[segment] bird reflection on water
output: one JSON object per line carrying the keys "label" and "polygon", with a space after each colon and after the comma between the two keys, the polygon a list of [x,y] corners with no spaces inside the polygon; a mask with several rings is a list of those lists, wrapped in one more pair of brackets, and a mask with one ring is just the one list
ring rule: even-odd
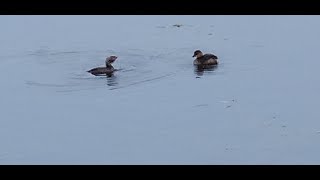
{"label": "bird reflection on water", "polygon": [[198,76],[203,76],[205,72],[212,72],[216,70],[218,66],[216,65],[194,65],[194,73]]}
{"label": "bird reflection on water", "polygon": [[113,75],[107,75],[106,80],[107,78],[107,85],[110,86],[114,86],[118,85],[118,83],[117,76],[116,76],[112,74]]}

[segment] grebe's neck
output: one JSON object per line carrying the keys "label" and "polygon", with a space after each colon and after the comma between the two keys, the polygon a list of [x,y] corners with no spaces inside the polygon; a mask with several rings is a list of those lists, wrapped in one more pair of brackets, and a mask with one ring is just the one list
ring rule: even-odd
{"label": "grebe's neck", "polygon": [[106,67],[109,68],[114,67],[110,64],[112,63],[106,62]]}

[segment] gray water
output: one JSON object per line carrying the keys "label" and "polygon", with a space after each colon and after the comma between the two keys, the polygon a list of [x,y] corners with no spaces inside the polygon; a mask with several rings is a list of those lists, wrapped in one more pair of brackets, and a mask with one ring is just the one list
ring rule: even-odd
{"label": "gray water", "polygon": [[[0,80],[1,84],[0,103],[0,164],[320,164],[320,95],[319,73],[320,31],[320,16],[251,16],[0,16]],[[219,67],[199,73],[192,65],[193,52],[198,49],[206,53],[215,53],[219,58]],[[85,71],[104,64],[105,57],[110,55],[117,55],[118,59],[113,67],[122,69],[110,78],[93,76]]]}

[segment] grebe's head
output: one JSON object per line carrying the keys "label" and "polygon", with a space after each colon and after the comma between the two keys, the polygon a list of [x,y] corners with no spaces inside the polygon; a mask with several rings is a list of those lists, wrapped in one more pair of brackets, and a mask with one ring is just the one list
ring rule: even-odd
{"label": "grebe's head", "polygon": [[195,54],[191,57],[197,57],[198,58],[203,56],[203,53],[199,50],[197,50],[193,53]]}
{"label": "grebe's head", "polygon": [[106,58],[106,63],[113,63],[117,58],[117,56],[110,56]]}

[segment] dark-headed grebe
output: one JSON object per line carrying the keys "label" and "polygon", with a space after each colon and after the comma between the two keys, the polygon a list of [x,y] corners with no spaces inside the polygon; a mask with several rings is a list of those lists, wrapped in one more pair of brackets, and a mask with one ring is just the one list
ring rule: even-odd
{"label": "dark-headed grebe", "polygon": [[117,70],[115,69],[114,68],[111,64],[117,59],[117,56],[111,56],[107,58],[106,57],[105,64],[106,62],[106,67],[100,67],[94,68],[88,71],[86,71],[96,76],[103,75],[112,76],[113,72]]}
{"label": "dark-headed grebe", "polygon": [[212,54],[204,54],[199,50],[197,50],[193,53],[195,54],[191,57],[196,57],[196,58],[193,62],[194,65],[217,65],[218,63],[217,58],[218,60],[218,57]]}

